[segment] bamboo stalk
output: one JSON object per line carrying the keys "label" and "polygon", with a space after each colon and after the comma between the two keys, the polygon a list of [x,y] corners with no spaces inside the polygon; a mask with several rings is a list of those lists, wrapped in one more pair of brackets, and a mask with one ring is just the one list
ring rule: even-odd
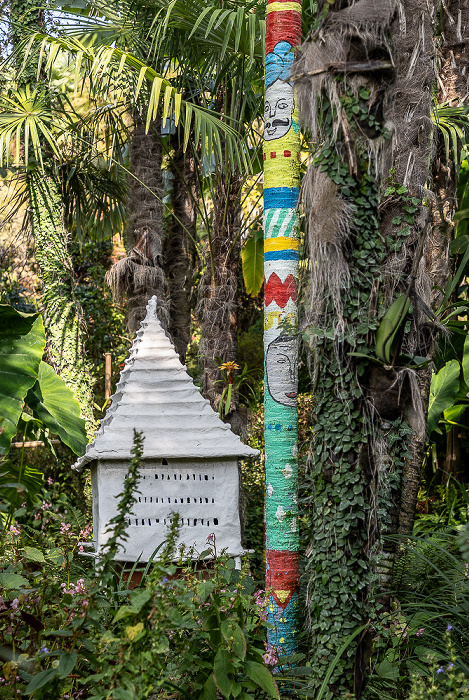
{"label": "bamboo stalk", "polygon": [[[43,447],[47,445],[42,441],[27,441],[23,442],[15,442],[11,443],[11,448],[20,449],[24,447],[27,448]],[[53,445],[57,445],[61,444],[61,441],[57,439],[53,439],[49,441]]]}
{"label": "bamboo stalk", "polygon": [[105,353],[105,402],[110,398],[112,391],[111,387],[111,383],[112,373],[111,374],[112,357],[111,353]]}

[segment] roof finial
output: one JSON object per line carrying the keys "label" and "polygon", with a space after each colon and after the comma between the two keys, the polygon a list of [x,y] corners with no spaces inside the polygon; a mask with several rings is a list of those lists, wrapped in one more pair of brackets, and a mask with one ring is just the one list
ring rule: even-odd
{"label": "roof finial", "polygon": [[148,320],[152,317],[156,317],[157,303],[157,297],[158,296],[154,295],[149,299],[146,309],[146,319],[144,320]]}

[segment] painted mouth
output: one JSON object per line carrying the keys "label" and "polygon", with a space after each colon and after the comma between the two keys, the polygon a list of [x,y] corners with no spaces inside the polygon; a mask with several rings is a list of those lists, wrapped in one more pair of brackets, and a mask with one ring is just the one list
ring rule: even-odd
{"label": "painted mouth", "polygon": [[280,119],[274,119],[272,123],[272,126],[276,128],[282,126],[289,126],[290,122],[289,118],[284,120]]}
{"label": "painted mouth", "polygon": [[297,396],[297,392],[292,392],[284,394],[289,398],[296,398]]}

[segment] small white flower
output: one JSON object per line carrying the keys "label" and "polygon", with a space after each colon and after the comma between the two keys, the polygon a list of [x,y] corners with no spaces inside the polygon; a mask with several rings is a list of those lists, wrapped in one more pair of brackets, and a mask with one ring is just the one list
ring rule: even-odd
{"label": "small white flower", "polygon": [[267,488],[267,492],[269,497],[272,497],[274,491],[273,486],[269,483]]}

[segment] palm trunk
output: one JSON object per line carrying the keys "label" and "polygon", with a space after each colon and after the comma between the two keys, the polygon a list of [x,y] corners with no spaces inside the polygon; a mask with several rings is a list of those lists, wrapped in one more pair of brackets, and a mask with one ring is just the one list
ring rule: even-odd
{"label": "palm trunk", "polygon": [[176,142],[174,156],[171,163],[171,171],[173,175],[173,181],[171,197],[173,214],[171,218],[164,246],[164,267],[168,286],[169,304],[169,331],[182,363],[184,363],[191,332],[191,313],[195,256],[196,224],[196,211],[195,200],[197,195],[194,160],[184,153],[180,144]]}
{"label": "palm trunk", "polygon": [[264,396],[265,472],[266,494],[265,518],[266,562],[266,588],[271,592],[266,616],[272,628],[268,633],[268,646],[278,654],[289,656],[296,652],[298,627],[299,566],[298,504],[297,498],[298,476],[297,448],[298,426],[297,400],[298,382],[297,370],[298,360],[297,317],[299,232],[297,206],[299,191],[299,150],[298,115],[293,87],[289,80],[294,50],[301,40],[301,2],[281,6],[281,2],[267,5],[264,143],[264,342],[265,369]]}
{"label": "palm trunk", "polygon": [[82,416],[86,422],[88,435],[91,439],[94,427],[92,384],[91,373],[85,359],[84,340],[86,336],[81,307],[74,297],[74,278],[72,262],[67,243],[67,235],[64,229],[62,215],[62,204],[59,183],[54,175],[49,172],[43,173],[36,171],[27,175],[27,179],[33,235],[35,243],[36,257],[40,269],[43,288],[42,295],[47,341],[47,352],[51,364],[73,392],[80,405]]}
{"label": "palm trunk", "polygon": [[[204,362],[204,396],[209,399],[213,408],[218,409],[223,388],[218,367],[220,363],[237,361],[238,304],[237,298],[239,270],[241,217],[240,200],[242,180],[239,174],[226,175],[221,169],[216,173],[215,196],[212,229],[206,256],[206,270],[201,288],[202,296],[202,333],[203,337],[202,350]],[[234,396],[230,413],[227,420],[236,416],[236,397]]]}
{"label": "palm trunk", "polygon": [[128,207],[130,212],[125,238],[127,257],[115,263],[105,276],[117,299],[126,300],[126,313],[129,330],[136,331],[145,316],[146,303],[151,296],[156,295],[158,299],[157,311],[159,319],[166,330],[168,326],[168,306],[165,277],[163,270],[163,224],[162,150],[160,138],[160,125],[156,119],[150,126],[150,130],[146,134],[144,121],[137,115],[130,144],[130,157],[133,176],[130,178]]}

